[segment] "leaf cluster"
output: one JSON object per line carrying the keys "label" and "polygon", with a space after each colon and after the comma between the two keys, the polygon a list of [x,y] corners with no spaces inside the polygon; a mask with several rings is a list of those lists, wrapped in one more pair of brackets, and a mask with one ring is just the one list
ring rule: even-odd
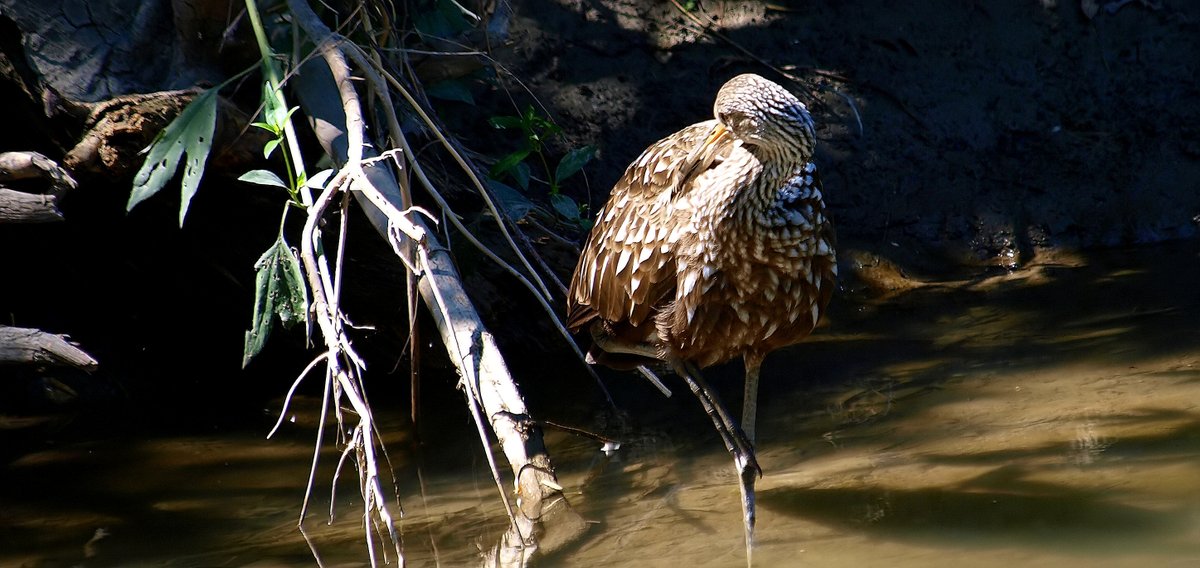
{"label": "leaf cluster", "polygon": [[572,198],[561,193],[561,184],[576,174],[595,156],[596,147],[589,145],[569,150],[563,155],[552,170],[546,155],[546,141],[552,137],[561,134],[561,128],[539,113],[530,105],[519,116],[493,116],[488,121],[493,128],[514,131],[520,145],[518,149],[500,158],[490,170],[489,175],[493,180],[500,181],[510,176],[522,190],[528,191],[533,177],[532,168],[529,163],[534,157],[540,163],[545,173],[545,180],[549,187],[550,201],[556,213],[566,220],[578,224],[583,223],[580,208]]}

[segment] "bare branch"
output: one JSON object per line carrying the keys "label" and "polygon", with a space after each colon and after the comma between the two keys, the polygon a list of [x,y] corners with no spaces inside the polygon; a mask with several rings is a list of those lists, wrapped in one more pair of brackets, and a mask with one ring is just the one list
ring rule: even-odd
{"label": "bare branch", "polygon": [[70,366],[90,372],[95,370],[99,364],[94,358],[67,340],[66,336],[47,333],[36,329],[0,326],[0,364],[46,364]]}

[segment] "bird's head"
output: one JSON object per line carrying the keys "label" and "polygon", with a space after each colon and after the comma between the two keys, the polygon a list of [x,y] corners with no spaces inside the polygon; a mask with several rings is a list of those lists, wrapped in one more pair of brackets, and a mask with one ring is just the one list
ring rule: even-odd
{"label": "bird's head", "polygon": [[773,155],[806,161],[811,158],[815,143],[815,133],[812,119],[805,105],[780,85],[755,74],[742,74],[731,79],[723,85],[718,93],[714,107],[714,115],[721,124],[753,151],[760,151]]}

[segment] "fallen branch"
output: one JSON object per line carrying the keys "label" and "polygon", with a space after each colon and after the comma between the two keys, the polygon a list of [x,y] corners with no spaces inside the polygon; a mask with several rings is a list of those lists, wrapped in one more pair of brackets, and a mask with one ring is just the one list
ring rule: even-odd
{"label": "fallen branch", "polygon": [[76,187],[76,183],[68,173],[52,160],[37,152],[0,152],[0,182],[38,178],[46,179],[48,188],[46,192],[37,194],[18,191],[0,187],[0,223],[42,223],[63,221],[63,217],[58,208],[58,199],[66,191]]}
{"label": "fallen branch", "polygon": [[[453,262],[422,218],[406,208],[408,189],[400,185],[384,160],[364,159],[364,153],[379,156],[363,139],[362,105],[351,81],[342,49],[353,50],[324,26],[304,1],[292,0],[288,3],[297,22],[319,47],[326,65],[308,63],[294,81],[304,108],[324,149],[341,168],[326,189],[326,194],[349,188],[381,235],[388,240],[401,260],[418,276],[420,296],[432,312],[450,357],[459,369],[470,406],[488,419],[515,476],[517,507],[509,509],[513,524],[493,553],[498,558],[512,559],[522,566],[537,545],[533,526],[549,513],[570,512],[568,507],[552,507],[564,502],[541,436],[541,431],[531,419],[491,334],[487,332],[465,293]],[[333,309],[317,317],[331,352],[334,348],[327,336],[341,334],[339,322],[332,321]],[[328,198],[323,194],[310,212],[310,226],[318,219]],[[306,266],[320,266],[312,257],[311,241],[302,245]],[[314,288],[330,286],[318,276],[309,276]],[[314,305],[321,306],[327,294],[314,292]],[[561,522],[561,526],[583,527],[582,523]],[[413,156],[405,151],[405,158],[412,164]],[[507,493],[501,485],[501,494],[507,503]],[[485,438],[485,452],[491,449]],[[403,169],[405,161],[396,162]]]}
{"label": "fallen branch", "polygon": [[36,329],[0,326],[0,364],[29,364],[70,366],[89,372],[93,371],[99,366],[94,358],[72,343],[65,336],[47,333]]}
{"label": "fallen branch", "polygon": [[56,195],[32,194],[4,188],[0,188],[0,223],[45,223],[62,221],[63,217],[58,208],[58,200]]}

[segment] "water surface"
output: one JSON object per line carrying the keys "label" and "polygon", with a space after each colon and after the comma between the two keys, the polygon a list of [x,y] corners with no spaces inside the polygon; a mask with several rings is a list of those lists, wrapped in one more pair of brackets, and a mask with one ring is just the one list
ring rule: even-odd
{"label": "water surface", "polygon": [[[908,281],[887,296],[864,300],[854,293],[839,297],[830,323],[807,343],[767,359],[759,416],[760,506],[756,566],[1200,566],[1200,260],[1193,245],[1049,258],[1016,272],[952,281]],[[100,440],[62,441],[32,449],[0,467],[0,566],[312,566],[312,552],[294,527],[312,453],[313,401],[305,398],[277,440],[263,440],[268,417],[248,428],[205,435],[133,435]],[[541,415],[622,437],[622,452],[606,459],[593,441],[551,430],[546,438],[571,505],[593,524],[582,539],[540,560],[544,566],[744,566],[737,491],[728,458],[697,404],[677,381],[668,381],[678,394],[667,401],[636,382],[616,385],[615,398],[632,416],[620,429],[596,420],[599,413],[570,404],[541,408]],[[380,407],[405,515],[402,523],[409,566],[478,564],[478,551],[491,547],[505,527],[504,512],[466,418],[443,419],[438,447],[415,455],[401,419]],[[338,487],[335,523],[326,523],[333,452],[326,452],[309,532],[326,566],[357,566],[365,563],[353,480]],[[736,408],[739,370],[734,366],[711,372]]]}

